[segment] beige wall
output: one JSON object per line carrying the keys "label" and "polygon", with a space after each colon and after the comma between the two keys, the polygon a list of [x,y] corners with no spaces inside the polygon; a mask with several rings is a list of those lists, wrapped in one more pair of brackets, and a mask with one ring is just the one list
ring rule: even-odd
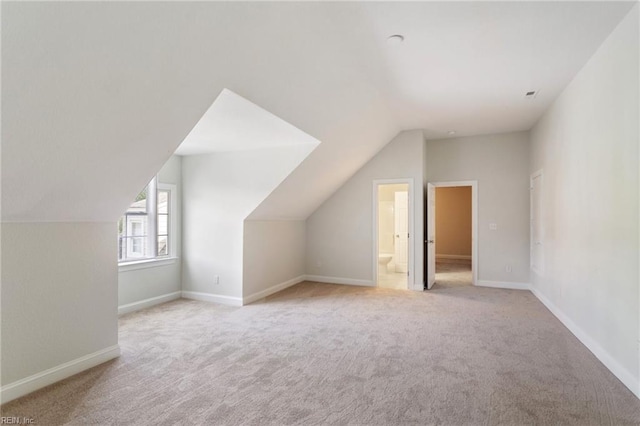
{"label": "beige wall", "polygon": [[413,178],[414,210],[414,249],[415,260],[414,269],[415,289],[422,289],[424,264],[423,255],[423,217],[424,212],[423,187],[423,158],[424,140],[422,130],[411,130],[400,133],[336,192],[317,209],[306,221],[307,229],[306,272],[314,279],[353,284],[375,286],[375,278],[373,272],[374,239],[373,230],[373,180],[381,179]]}
{"label": "beige wall", "polygon": [[117,234],[115,221],[99,223],[2,223],[2,249],[1,294],[2,373],[1,382],[4,386],[99,351],[115,349],[118,342],[117,322]]}
{"label": "beige wall", "polygon": [[379,185],[378,190],[378,252],[387,254],[394,253],[395,219],[394,211],[395,205],[395,192],[408,192],[408,184],[385,184]]}
{"label": "beige wall", "polygon": [[[243,246],[244,220],[284,179],[313,149],[312,145],[303,144],[262,149],[187,156],[182,157],[183,242],[182,291],[222,297],[240,303],[243,296]],[[219,283],[214,279],[219,276]]]}
{"label": "beige wall", "polygon": [[181,230],[182,226],[181,213],[181,157],[173,155],[158,173],[158,183],[176,185],[176,229],[172,230],[176,246],[176,253],[177,260],[171,264],[149,268],[122,271],[118,272],[118,297],[119,307],[175,293],[181,290],[181,260],[182,256],[181,249]]}
{"label": "beige wall", "polygon": [[639,21],[640,7],[636,5],[534,127],[531,133],[531,172],[543,170],[542,195],[542,212],[544,271],[540,274],[532,272],[532,289],[550,308],[636,395],[640,395],[639,344],[639,278],[638,269],[639,237],[638,172],[640,103],[639,96]]}
{"label": "beige wall", "polygon": [[[523,284],[529,283],[529,136],[527,132],[490,135],[427,141],[427,157],[426,174],[430,182],[478,181],[478,281]],[[496,230],[489,229],[492,222],[498,226]]]}
{"label": "beige wall", "polygon": [[436,255],[450,255],[471,256],[472,251],[472,239],[471,235],[472,229],[472,216],[471,187],[442,187],[436,188]]}
{"label": "beige wall", "polygon": [[302,281],[305,270],[306,221],[253,221],[245,220],[244,224],[243,265],[243,298],[247,299],[273,290],[274,286],[279,286],[289,282]]}
{"label": "beige wall", "polygon": [[395,192],[408,191],[408,184],[384,184],[379,186],[379,194],[378,192],[379,201],[390,201],[395,202]]}

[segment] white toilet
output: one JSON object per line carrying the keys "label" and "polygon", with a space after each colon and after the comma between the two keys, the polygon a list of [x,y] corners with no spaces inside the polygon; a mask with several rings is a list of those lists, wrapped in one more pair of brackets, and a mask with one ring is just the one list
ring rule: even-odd
{"label": "white toilet", "polygon": [[389,263],[392,259],[393,255],[391,254],[379,254],[379,256],[378,261],[379,265],[378,269],[379,273],[388,273],[388,265]]}

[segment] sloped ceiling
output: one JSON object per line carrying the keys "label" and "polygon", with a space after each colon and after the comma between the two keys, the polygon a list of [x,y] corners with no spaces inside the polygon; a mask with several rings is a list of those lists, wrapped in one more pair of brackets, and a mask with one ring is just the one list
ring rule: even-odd
{"label": "sloped ceiling", "polygon": [[175,153],[179,155],[194,155],[221,152],[237,151],[297,145],[311,145],[309,153],[321,142],[265,110],[225,88],[180,145]]}
{"label": "sloped ceiling", "polygon": [[[426,137],[440,137],[451,129],[463,135],[528,129],[630,8],[632,3],[291,3],[76,2],[22,3],[2,2],[2,220],[13,221],[113,221],[179,145],[225,87],[265,109],[323,142],[251,216],[255,218],[280,217],[305,218],[401,129],[424,128]],[[388,34],[403,33],[405,42],[395,47],[385,43]],[[523,101],[523,92],[533,89],[541,91],[534,102]]]}

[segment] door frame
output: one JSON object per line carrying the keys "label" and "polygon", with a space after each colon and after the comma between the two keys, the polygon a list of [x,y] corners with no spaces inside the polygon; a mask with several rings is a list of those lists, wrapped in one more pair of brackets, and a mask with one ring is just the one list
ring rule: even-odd
{"label": "door frame", "polygon": [[415,270],[414,272],[415,263],[414,259],[415,253],[414,243],[415,239],[414,230],[415,230],[414,223],[414,178],[397,178],[395,179],[373,179],[372,190],[373,235],[373,254],[372,258],[373,262],[373,281],[376,287],[378,286],[378,239],[378,189],[379,185],[392,184],[408,184],[408,219],[409,237],[408,242],[407,289],[414,290]]}
{"label": "door frame", "polygon": [[[470,186],[472,189],[471,201],[472,207],[472,228],[471,232],[472,242],[472,285],[477,285],[478,279],[478,260],[479,256],[478,243],[478,180],[471,180],[467,181],[457,181],[435,182],[428,182],[435,187],[447,187]],[[425,259],[428,259],[428,252],[425,252]],[[428,251],[428,243],[426,249]]]}

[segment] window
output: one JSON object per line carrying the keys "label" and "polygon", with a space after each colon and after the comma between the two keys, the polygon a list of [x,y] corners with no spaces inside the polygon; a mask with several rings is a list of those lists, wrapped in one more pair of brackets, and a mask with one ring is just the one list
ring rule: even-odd
{"label": "window", "polygon": [[157,196],[158,199],[157,204],[158,208],[157,213],[157,256],[167,256],[169,253],[169,222],[170,196],[170,190],[164,189],[158,189]]}
{"label": "window", "polygon": [[154,178],[144,190],[139,193],[135,200],[118,222],[118,255],[119,262],[127,262],[165,258],[173,255],[172,245],[173,231],[172,221],[173,217],[172,210],[174,187],[157,183],[157,178]]}

